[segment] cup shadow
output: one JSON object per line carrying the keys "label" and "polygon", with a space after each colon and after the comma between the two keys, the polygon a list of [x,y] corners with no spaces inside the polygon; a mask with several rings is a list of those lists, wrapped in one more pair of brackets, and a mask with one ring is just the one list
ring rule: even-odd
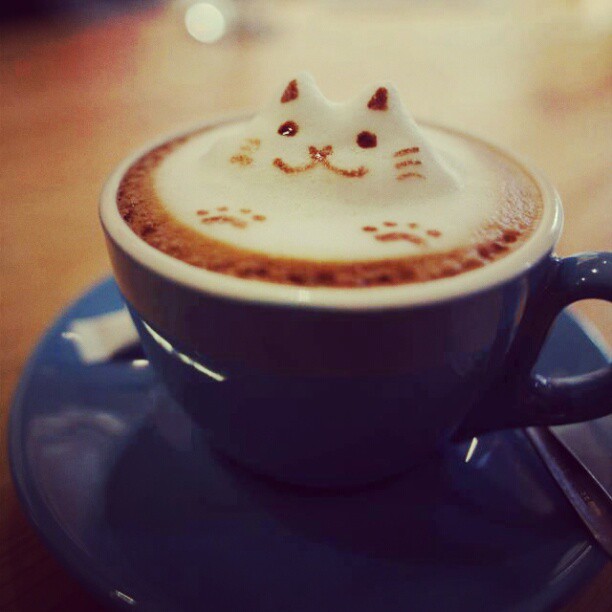
{"label": "cup shadow", "polygon": [[492,434],[482,440],[472,462],[465,463],[466,445],[449,445],[409,472],[365,487],[342,490],[316,489],[282,483],[256,474],[214,450],[207,436],[176,406],[170,410],[160,401],[161,408],[153,412],[122,450],[106,482],[104,515],[108,529],[102,554],[121,559],[126,581],[135,585],[133,592],[167,609],[192,609],[195,601],[223,602],[221,609],[242,609],[246,595],[233,587],[239,581],[252,598],[270,598],[253,610],[279,609],[302,597],[303,610],[326,610],[349,597],[354,610],[368,609],[369,603],[359,601],[358,593],[377,598],[375,587],[355,587],[355,581],[386,584],[391,594],[420,608],[452,603],[461,594],[464,609],[489,599],[508,607],[540,591],[555,573],[546,560],[565,556],[576,527],[575,517],[541,483],[547,475],[520,433]]}
{"label": "cup shadow", "polygon": [[[273,524],[289,537],[323,544],[336,550],[377,558],[413,563],[429,562],[481,566],[511,556],[525,544],[514,533],[516,527],[537,532],[540,539],[551,532],[542,517],[551,504],[541,499],[541,508],[529,508],[527,500],[517,500],[514,489],[489,477],[482,465],[487,459],[483,454],[480,465],[472,468],[464,463],[464,447],[449,446],[420,465],[398,476],[366,486],[347,489],[318,489],[283,483],[255,473],[213,449],[205,433],[182,422],[186,417],[178,413],[165,415],[163,423],[148,422],[134,437],[117,462],[107,484],[106,511],[112,526],[124,530],[136,529],[151,534],[194,538],[243,516],[246,524]],[[181,444],[168,437],[168,431],[185,429]],[[532,465],[517,467],[524,478],[533,479]],[[495,433],[487,453],[495,452]]]}

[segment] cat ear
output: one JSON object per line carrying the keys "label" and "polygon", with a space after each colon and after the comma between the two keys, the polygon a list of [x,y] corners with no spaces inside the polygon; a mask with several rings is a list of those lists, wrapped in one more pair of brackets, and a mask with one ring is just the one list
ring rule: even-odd
{"label": "cat ear", "polygon": [[371,110],[378,111],[384,111],[388,110],[389,93],[387,87],[379,87],[374,93],[370,99],[367,104],[367,108]]}
{"label": "cat ear", "polygon": [[294,79],[289,82],[284,91],[280,99],[280,103],[287,103],[293,101],[299,97],[299,88],[297,79]]}
{"label": "cat ear", "polygon": [[325,99],[319,90],[312,76],[306,72],[300,72],[294,79],[288,82],[279,98],[280,104],[290,104],[298,100],[303,103],[319,103]]}

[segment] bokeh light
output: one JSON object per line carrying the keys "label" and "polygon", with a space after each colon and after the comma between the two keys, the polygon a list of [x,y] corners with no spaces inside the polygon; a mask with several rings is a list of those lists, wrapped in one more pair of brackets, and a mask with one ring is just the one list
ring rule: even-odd
{"label": "bokeh light", "polygon": [[226,32],[227,25],[225,16],[219,8],[212,3],[204,2],[199,2],[190,6],[185,13],[185,25],[187,30],[192,37],[200,42],[207,43],[212,43],[216,42],[222,38]]}

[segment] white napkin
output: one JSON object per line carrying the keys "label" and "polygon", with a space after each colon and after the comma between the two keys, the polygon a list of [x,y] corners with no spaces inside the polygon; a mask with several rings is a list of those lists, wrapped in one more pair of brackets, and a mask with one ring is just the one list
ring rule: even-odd
{"label": "white napkin", "polygon": [[139,338],[127,308],[97,316],[74,320],[69,327],[69,331],[62,335],[73,342],[81,361],[87,364],[95,364],[107,361],[115,354],[138,344]]}

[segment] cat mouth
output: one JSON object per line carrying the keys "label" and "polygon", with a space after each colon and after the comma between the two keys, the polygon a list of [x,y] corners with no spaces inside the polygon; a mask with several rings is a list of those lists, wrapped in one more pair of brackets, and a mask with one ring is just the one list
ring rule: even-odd
{"label": "cat mouth", "polygon": [[362,166],[355,169],[345,169],[331,164],[327,158],[333,153],[333,148],[330,144],[320,149],[310,145],[308,149],[311,160],[309,163],[299,166],[292,166],[283,161],[281,158],[275,158],[272,164],[287,174],[292,174],[304,172],[311,170],[320,165],[337,174],[349,178],[359,178],[368,173],[368,169]]}

